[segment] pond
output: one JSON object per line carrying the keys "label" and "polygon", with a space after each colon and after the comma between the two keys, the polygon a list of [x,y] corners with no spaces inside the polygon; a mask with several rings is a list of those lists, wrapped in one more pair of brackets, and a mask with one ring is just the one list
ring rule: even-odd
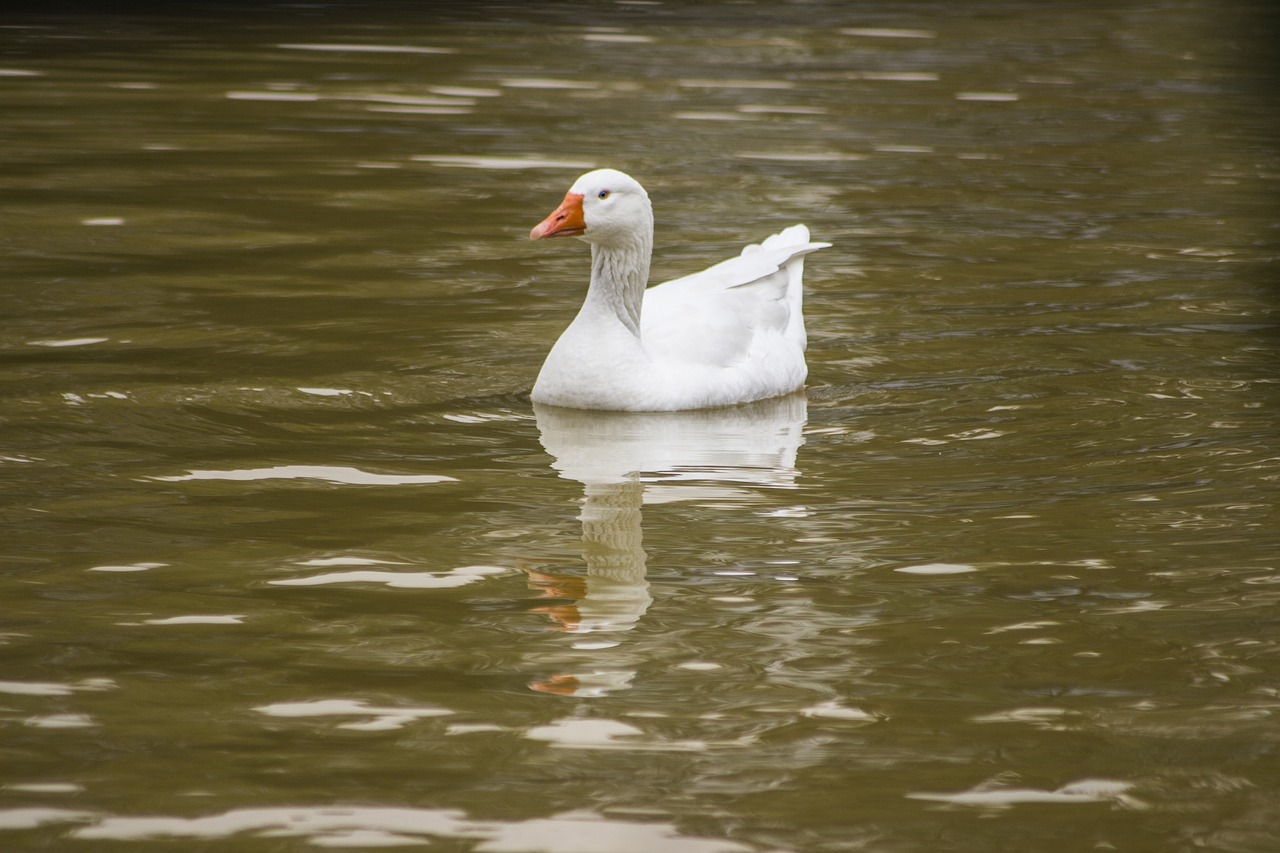
{"label": "pond", "polygon": [[[1263,6],[1177,0],[1109,4],[756,2],[707,4],[622,0],[547,4],[198,4],[125,14],[10,12],[0,29],[0,99],[5,104],[0,342],[4,618],[0,632],[0,846],[16,850],[300,850],[330,847],[526,853],[1280,849],[1280,563],[1276,259],[1280,254],[1280,159]],[[657,211],[654,282],[692,273],[798,221],[831,246],[805,259],[809,384],[799,395],[727,409],[661,414],[592,413],[533,406],[528,393],[543,357],[582,301],[590,268],[586,245],[527,238],[583,170],[620,167],[644,182]]]}

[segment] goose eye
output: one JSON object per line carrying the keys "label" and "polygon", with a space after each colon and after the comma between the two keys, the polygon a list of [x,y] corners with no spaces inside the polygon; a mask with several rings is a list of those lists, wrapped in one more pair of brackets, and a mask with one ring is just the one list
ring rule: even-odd
{"label": "goose eye", "polygon": [[598,197],[601,201],[607,199],[610,195],[610,190],[602,190],[598,193]]}

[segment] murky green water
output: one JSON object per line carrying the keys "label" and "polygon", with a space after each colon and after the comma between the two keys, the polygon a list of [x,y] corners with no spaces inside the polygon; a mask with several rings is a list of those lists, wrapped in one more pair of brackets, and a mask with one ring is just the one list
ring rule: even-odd
{"label": "murky green water", "polygon": [[[566,3],[449,9],[404,5],[203,6],[158,16],[8,15],[0,32],[0,102],[3,106],[1,382],[0,846],[9,850],[298,850],[328,847],[577,853],[1008,850],[1273,850],[1280,847],[1280,552],[1275,289],[1280,161],[1249,9],[1201,0],[1111,4],[843,4]],[[811,385],[806,395],[727,411],[639,417],[533,409],[526,396],[541,359],[584,295],[587,249],[573,241],[533,246],[525,237],[587,165],[624,167],[645,182],[658,208],[656,278],[687,274],[797,220],[834,245],[808,262]]]}

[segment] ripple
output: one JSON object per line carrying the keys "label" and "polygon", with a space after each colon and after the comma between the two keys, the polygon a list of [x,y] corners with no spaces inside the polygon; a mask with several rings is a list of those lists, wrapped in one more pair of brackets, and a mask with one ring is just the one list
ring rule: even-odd
{"label": "ripple", "polygon": [[268,581],[270,585],[289,586],[312,586],[343,583],[372,583],[400,589],[439,589],[459,587],[480,581],[489,576],[508,573],[506,568],[495,566],[474,565],[461,567],[445,572],[395,572],[368,570],[361,570],[331,573],[302,578]]}
{"label": "ripple", "polygon": [[585,698],[599,698],[617,691],[628,690],[637,673],[633,670],[607,669],[598,668],[583,671],[565,672],[558,673],[532,681],[528,686],[535,692],[559,696]]}
{"label": "ripple", "polygon": [[845,35],[868,38],[905,39],[929,39],[936,38],[936,32],[922,29],[906,28],[843,28],[838,31]]}
{"label": "ripple", "polygon": [[624,748],[630,744],[618,739],[642,736],[644,731],[635,726],[618,721],[606,719],[566,719],[542,726],[537,726],[528,730],[525,736],[530,739],[549,742],[556,746],[582,748]]}
{"label": "ripple", "polygon": [[1068,728],[1067,721],[1075,721],[1079,715],[1065,708],[1053,707],[1024,707],[973,717],[970,721],[981,724],[1000,723],[1021,723],[1045,730],[1064,730]]}
{"label": "ripple", "polygon": [[4,785],[3,789],[33,793],[78,793],[84,790],[84,786],[74,783],[14,783]]}
{"label": "ripple", "polygon": [[446,97],[469,98],[484,98],[497,97],[502,94],[501,90],[490,88],[454,86],[432,86],[427,89],[435,94]]}
{"label": "ripple", "polygon": [[38,346],[54,348],[75,347],[92,345],[109,341],[111,339],[104,337],[80,337],[82,338],[36,340],[26,342],[31,346]]}
{"label": "ripple", "polygon": [[881,717],[858,708],[845,705],[837,700],[829,700],[803,709],[799,712],[805,717],[827,719],[835,719],[855,723],[869,723],[881,721]]}
{"label": "ripple", "polygon": [[127,624],[138,624],[162,626],[181,625],[217,625],[242,624],[245,615],[187,615],[156,619],[145,620],[141,623],[123,623]]}
{"label": "ripple", "polygon": [[934,153],[933,146],[902,144],[882,144],[874,146],[874,150],[881,153],[929,154]]}
{"label": "ripple", "polygon": [[226,93],[226,98],[234,100],[262,101],[283,102],[314,102],[320,100],[320,95],[313,93],[286,91],[231,91]]}
{"label": "ripple", "polygon": [[582,40],[587,41],[605,43],[628,43],[643,44],[652,43],[656,40],[651,37],[642,35],[614,33],[589,33],[581,36]]}
{"label": "ripple", "polygon": [[1051,620],[1037,621],[1011,624],[993,628],[983,633],[990,635],[1013,631],[1038,630],[1046,627],[1057,626],[1061,624],[1060,622]]}
{"label": "ripple", "polygon": [[527,89],[563,90],[591,90],[599,88],[600,84],[595,82],[550,78],[540,78],[529,77],[501,80],[500,85],[508,88]]}
{"label": "ripple", "polygon": [[500,170],[561,168],[584,169],[593,168],[595,164],[591,161],[565,160],[526,157],[522,158],[476,156],[466,155],[415,155],[409,159],[419,162],[428,162],[438,166]]}
{"label": "ripple", "polygon": [[253,708],[266,716],[295,718],[326,716],[367,716],[373,718],[364,722],[354,722],[339,724],[337,728],[365,731],[382,731],[398,729],[419,719],[450,715],[455,713],[449,709],[434,707],[391,706],[383,707],[370,706],[362,700],[338,699],[326,699],[310,701],[277,703]]}
{"label": "ripple", "polygon": [[452,107],[474,106],[475,102],[471,97],[449,97],[441,96],[433,97],[400,95],[396,94],[370,94],[366,95],[354,96],[350,100],[369,102],[379,104],[387,104],[405,106],[427,106]]}
{"label": "ripple", "polygon": [[319,567],[340,566],[398,565],[407,565],[401,562],[351,556],[336,556],[324,558],[318,558],[300,562],[298,565]]}
{"label": "ripple", "polygon": [[90,716],[83,714],[65,713],[33,717],[26,719],[23,723],[30,727],[52,729],[85,728],[98,726]]}
{"label": "ripple", "polygon": [[0,830],[20,830],[31,829],[50,824],[93,820],[96,816],[92,812],[46,807],[0,809]]}
{"label": "ripple", "polygon": [[591,639],[593,640],[580,640],[574,641],[571,645],[572,648],[580,650],[600,650],[617,647],[621,642],[617,640],[600,639],[602,640]]}
{"label": "ripple", "polygon": [[1131,787],[1131,783],[1100,779],[1090,779],[1070,783],[1052,791],[1024,788],[978,786],[971,790],[954,793],[910,793],[906,795],[910,799],[934,801],[956,805],[1001,810],[1020,804],[1073,804],[1112,801],[1122,801],[1131,806],[1137,806],[1135,802],[1124,796]]}
{"label": "ripple", "polygon": [[896,568],[895,572],[920,575],[946,575],[976,572],[976,567],[966,564],[933,563]]}
{"label": "ripple", "polygon": [[[750,853],[752,848],[729,840],[683,835],[671,824],[610,819],[585,810],[520,821],[470,820],[462,810],[333,805],[237,809],[204,817],[105,817],[72,833],[72,838],[127,841],[162,838],[218,839],[248,833],[263,838],[301,837],[318,846],[362,847],[429,843],[427,838],[438,837],[480,841],[475,850],[496,853],[629,853]],[[94,818],[94,814],[61,809],[25,809],[0,812],[0,827],[27,828],[47,823],[81,821]]]}
{"label": "ripple", "polygon": [[677,85],[688,88],[733,89],[772,89],[785,90],[795,88],[795,84],[787,81],[731,79],[724,80],[704,79],[688,79],[678,81]]}
{"label": "ripple", "polygon": [[365,108],[369,112],[392,114],[435,115],[465,115],[474,112],[470,107],[462,106],[405,106],[375,105]]}
{"label": "ripple", "polygon": [[737,152],[733,156],[744,159],[767,160],[785,162],[843,162],[865,160],[867,155],[824,152],[803,153],[799,152]]}
{"label": "ripple", "polygon": [[324,396],[328,397],[347,396],[354,394],[354,390],[348,389],[325,388],[315,387],[300,387],[296,389],[302,393],[315,396]]}
{"label": "ripple", "polygon": [[166,567],[167,563],[141,562],[136,564],[104,565],[91,567],[85,570],[90,571],[112,573],[129,573],[147,571],[152,569]]}
{"label": "ripple", "polygon": [[377,474],[350,467],[294,465],[249,469],[215,470],[197,470],[185,475],[154,477],[148,479],[169,482],[177,482],[201,480],[250,481],[277,479],[315,479],[337,484],[352,485],[389,485],[432,484],[458,481],[454,478],[441,475],[399,475]]}
{"label": "ripple", "polygon": [[617,720],[590,718],[567,718],[548,724],[531,728],[524,734],[528,739],[547,742],[556,747],[579,749],[605,749],[659,751],[703,751],[709,746],[705,741],[641,740],[645,733],[637,727]]}
{"label": "ripple", "polygon": [[49,682],[0,681],[0,694],[17,695],[52,696],[63,696],[80,691],[98,691],[110,689],[116,686],[114,682],[109,679],[101,678],[92,678],[73,684]]}
{"label": "ripple", "polygon": [[985,102],[1010,102],[1019,100],[1019,95],[1015,93],[1003,92],[959,92],[954,95],[956,100],[962,101]]}
{"label": "ripple", "polygon": [[671,117],[677,120],[711,121],[732,122],[749,121],[754,120],[748,115],[739,113],[708,111],[689,111],[674,113]]}
{"label": "ripple", "polygon": [[451,48],[399,45],[353,44],[341,43],[280,43],[275,46],[280,49],[326,52],[366,53],[409,54],[452,54],[458,52]]}
{"label": "ripple", "polygon": [[911,71],[862,71],[857,75],[867,81],[901,82],[933,82],[940,80],[940,75],[935,72]]}
{"label": "ripple", "polygon": [[822,115],[827,113],[826,109],[819,107],[789,105],[762,105],[750,104],[737,107],[737,111],[748,114],[770,114],[793,115]]}

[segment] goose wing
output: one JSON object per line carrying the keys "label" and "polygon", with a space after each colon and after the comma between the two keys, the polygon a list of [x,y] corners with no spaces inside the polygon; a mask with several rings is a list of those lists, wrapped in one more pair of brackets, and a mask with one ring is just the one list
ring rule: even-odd
{"label": "goose wing", "polygon": [[657,285],[645,291],[641,338],[647,351],[657,360],[686,362],[715,366],[730,366],[746,356],[762,337],[781,336],[804,350],[805,337],[802,313],[803,290],[802,286],[803,256],[831,244],[810,242],[808,228],[797,224],[759,243],[746,246],[741,254],[694,274]]}

